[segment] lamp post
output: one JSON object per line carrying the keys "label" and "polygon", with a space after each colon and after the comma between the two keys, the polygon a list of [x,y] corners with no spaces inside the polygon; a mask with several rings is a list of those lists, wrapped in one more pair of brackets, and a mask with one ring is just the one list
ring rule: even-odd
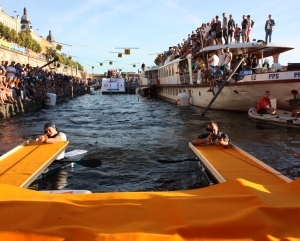
{"label": "lamp post", "polygon": [[14,11],[15,16],[14,17],[16,24],[16,29],[15,29],[18,34],[18,27],[17,26],[18,22],[17,15],[17,11]]}
{"label": "lamp post", "polygon": [[38,34],[39,29],[36,29],[38,38],[38,43],[40,43],[40,39],[39,32]]}

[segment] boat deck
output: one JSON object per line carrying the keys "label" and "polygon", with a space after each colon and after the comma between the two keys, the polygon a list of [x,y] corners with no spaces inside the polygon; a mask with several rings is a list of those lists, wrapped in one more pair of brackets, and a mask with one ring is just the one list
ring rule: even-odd
{"label": "boat deck", "polygon": [[69,142],[61,142],[53,144],[46,144],[38,142],[34,142],[28,143],[24,142],[24,143],[18,146],[0,157],[0,183],[26,188],[56,159],[59,154],[65,150]]}
{"label": "boat deck", "polygon": [[218,182],[221,183],[226,182],[232,180],[240,179],[244,179],[258,184],[270,186],[283,184],[291,181],[291,180],[241,149],[231,143],[230,148],[226,148],[222,146],[210,145],[195,146],[190,143],[189,142],[189,146]]}

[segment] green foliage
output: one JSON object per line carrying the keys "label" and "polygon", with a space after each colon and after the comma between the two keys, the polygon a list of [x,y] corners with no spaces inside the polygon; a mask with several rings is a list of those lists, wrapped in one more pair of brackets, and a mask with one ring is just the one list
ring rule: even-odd
{"label": "green foliage", "polygon": [[63,53],[61,54],[57,54],[58,56],[59,62],[65,65],[67,65],[71,67],[76,68],[77,65],[78,69],[78,70],[83,71],[83,66],[79,63],[75,61],[72,60],[72,58],[67,56],[67,55]]}
{"label": "green foliage", "polygon": [[[35,40],[34,40],[29,32],[25,32],[21,31],[22,32],[18,33],[13,29],[11,29],[0,22],[0,37],[4,38],[8,41],[13,42],[21,46],[31,50],[39,54],[42,50],[41,45]],[[48,60],[56,57],[58,58],[60,63],[67,65],[74,68],[77,66],[78,70],[82,71],[84,70],[83,66],[79,63],[73,60],[65,54],[63,53],[61,54],[57,53],[57,50],[53,48],[49,47],[47,47],[44,55]]]}
{"label": "green foliage", "polygon": [[6,39],[8,41],[13,42],[23,47],[30,49],[35,52],[38,53],[39,53],[43,50],[42,49],[39,43],[35,40],[34,40],[29,32],[23,32],[17,33],[14,29],[10,29],[10,28],[4,25],[0,21],[0,37],[2,37]]}

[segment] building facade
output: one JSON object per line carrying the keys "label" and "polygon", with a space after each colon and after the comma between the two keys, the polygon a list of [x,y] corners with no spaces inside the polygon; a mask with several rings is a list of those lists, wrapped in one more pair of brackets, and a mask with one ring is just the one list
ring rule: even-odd
{"label": "building facade", "polygon": [[11,16],[4,12],[4,11],[0,5],[0,22],[4,25],[12,29],[14,29],[18,34],[21,30],[21,25],[19,15],[13,16]]}

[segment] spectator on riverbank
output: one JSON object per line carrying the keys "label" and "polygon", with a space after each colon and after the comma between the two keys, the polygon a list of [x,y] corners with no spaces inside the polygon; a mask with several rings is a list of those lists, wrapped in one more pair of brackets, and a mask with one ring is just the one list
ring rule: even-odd
{"label": "spectator on riverbank", "polygon": [[9,88],[7,88],[6,78],[3,73],[3,71],[0,75],[0,91],[5,94],[6,98],[5,103],[13,104],[17,102],[16,101],[13,97],[12,92]]}
{"label": "spectator on riverbank", "polygon": [[17,72],[15,66],[15,61],[11,61],[11,64],[6,67],[6,77],[7,79],[12,78],[14,78]]}
{"label": "spectator on riverbank", "polygon": [[1,69],[6,76],[6,72],[5,61],[1,61],[0,69],[0,71]]}

